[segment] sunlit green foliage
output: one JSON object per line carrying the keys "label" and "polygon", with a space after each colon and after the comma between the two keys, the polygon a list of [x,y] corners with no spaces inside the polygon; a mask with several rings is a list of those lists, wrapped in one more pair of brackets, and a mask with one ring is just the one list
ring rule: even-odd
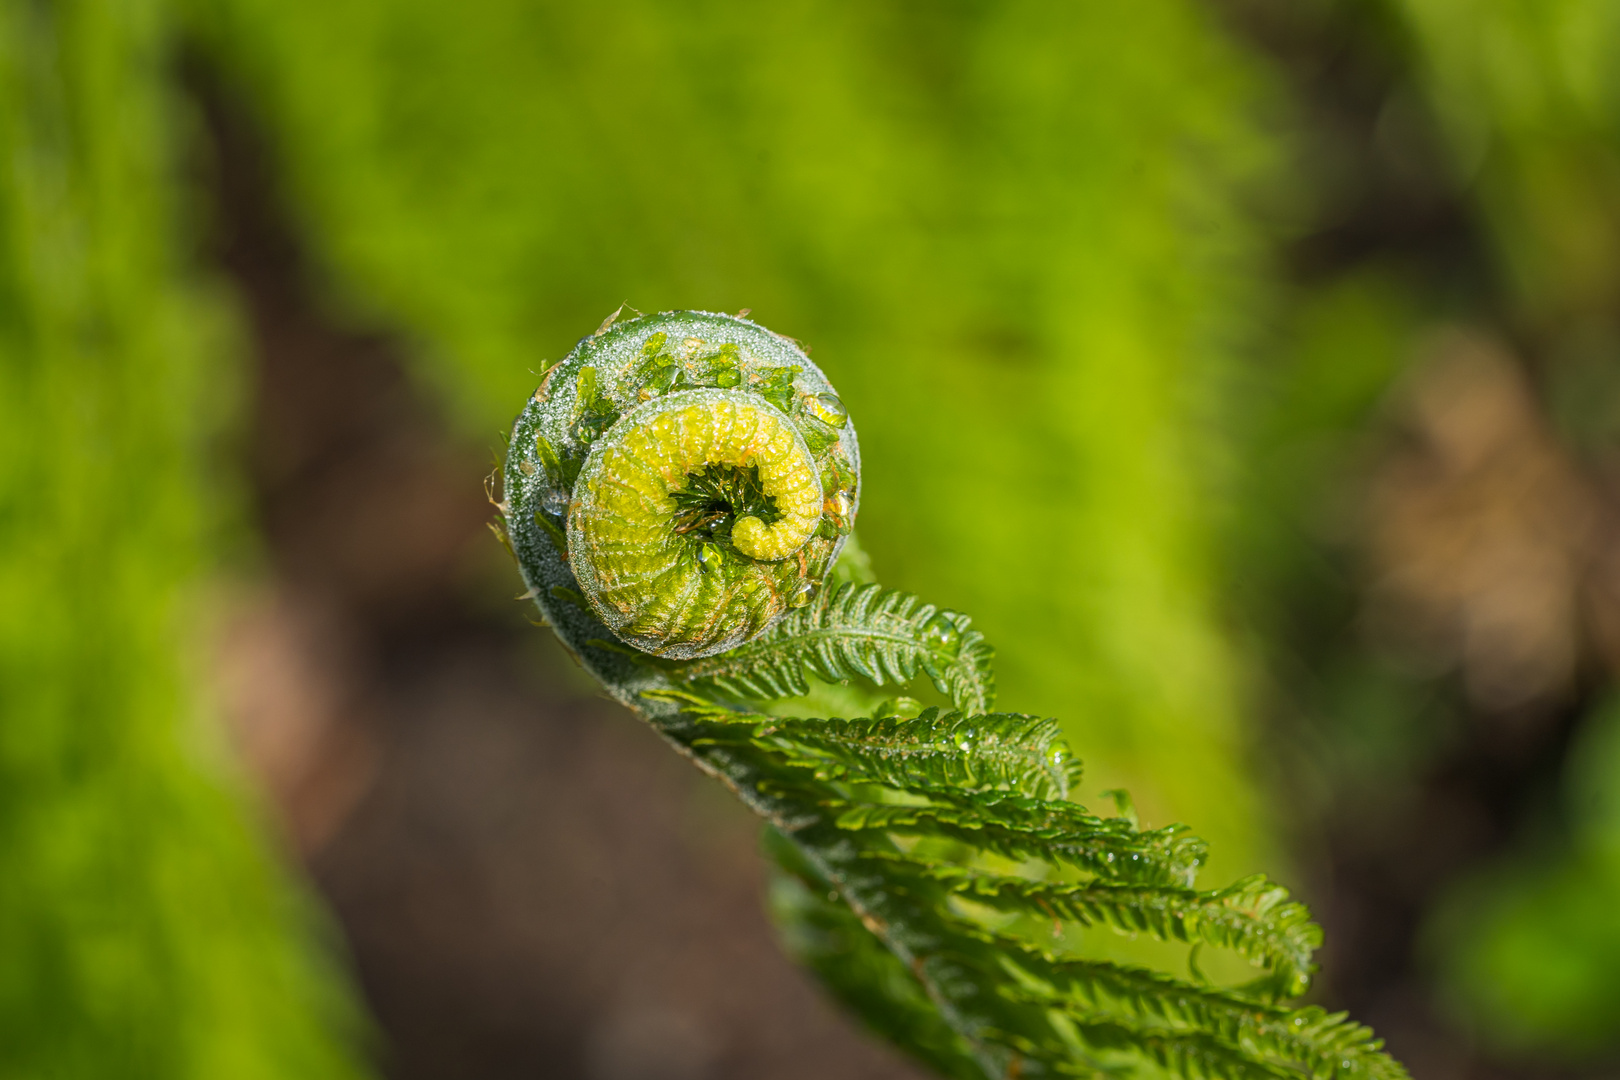
{"label": "sunlit green foliage", "polygon": [[353,1076],[359,1071],[339,1036],[352,1018],[306,937],[308,912],[252,828],[215,734],[203,722],[186,649],[195,645],[199,577],[208,567],[220,506],[203,464],[223,417],[218,309],[186,279],[177,262],[172,105],[164,88],[167,22],[159,4],[0,3],[0,503],[0,1075],[8,1077],[319,1078]]}

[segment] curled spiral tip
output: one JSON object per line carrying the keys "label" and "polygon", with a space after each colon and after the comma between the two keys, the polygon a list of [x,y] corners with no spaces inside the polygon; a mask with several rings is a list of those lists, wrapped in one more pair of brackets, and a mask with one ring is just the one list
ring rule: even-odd
{"label": "curled spiral tip", "polygon": [[859,498],[859,449],[848,413],[824,376],[795,343],[740,317],[678,311],[608,322],[549,371],[516,423],[505,473],[508,530],[526,578],[538,597],[579,594],[590,614],[622,642],[649,653],[679,659],[714,655],[756,638],[788,611],[810,603],[852,529]]}

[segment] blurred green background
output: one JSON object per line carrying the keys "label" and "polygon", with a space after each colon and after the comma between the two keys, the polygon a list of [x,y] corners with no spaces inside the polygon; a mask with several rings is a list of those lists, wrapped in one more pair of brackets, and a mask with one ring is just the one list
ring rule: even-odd
{"label": "blurred green background", "polygon": [[[1602,0],[1139,0],[1135,3],[463,0],[2,0],[0,16],[0,820],[0,1076],[660,1076],[791,1075],[789,1050],[750,1058],[722,1021],[613,1005],[612,958],[561,943],[620,933],[571,882],[593,874],[636,891],[650,825],[589,831],[653,780],[610,771],[576,802],[528,803],[611,723],[507,600],[517,581],[479,527],[489,455],[541,369],[616,308],[739,310],[809,345],[850,406],[866,451],[861,535],[881,579],[972,614],[997,647],[1002,706],[1060,716],[1089,770],[1084,800],[1128,786],[1145,823],[1185,821],[1213,844],[1208,884],[1266,868],[1309,900],[1330,935],[1317,998],[1375,1025],[1418,1076],[1611,1075],[1620,1053],[1620,270],[1620,5]],[[738,824],[695,794],[677,794],[697,849]],[[892,1059],[847,1059],[843,1075],[899,1075]],[[482,899],[433,891],[472,866]],[[682,923],[648,938],[725,945]]]}

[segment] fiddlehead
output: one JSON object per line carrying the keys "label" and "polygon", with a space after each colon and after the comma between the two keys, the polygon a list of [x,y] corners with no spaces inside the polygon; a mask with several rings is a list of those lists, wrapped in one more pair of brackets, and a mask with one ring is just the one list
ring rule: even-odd
{"label": "fiddlehead", "polygon": [[507,481],[509,530],[519,546],[544,534],[565,558],[590,611],[617,639],[653,656],[684,659],[714,655],[753,639],[789,610],[810,604],[853,526],[859,500],[859,450],[854,425],[824,376],[794,343],[743,319],[696,312],[638,318],[604,327],[551,369],[519,421]]}
{"label": "fiddlehead", "polygon": [[[606,688],[767,821],[767,848],[779,867],[772,900],[787,945],[874,1028],[950,1078],[1171,1075],[1188,1078],[1407,1080],[1370,1032],[1339,1016],[1283,1003],[1307,989],[1320,931],[1283,889],[1257,876],[1215,891],[1195,887],[1205,846],[1180,826],[1143,831],[1129,817],[1095,817],[1070,799],[1080,774],[1052,720],[991,711],[990,651],[967,617],[873,585],[835,560],[851,529],[859,492],[859,455],[852,426],[825,379],[792,343],[738,318],[676,312],[604,327],[553,368],[517,423],[504,475],[505,532],[536,602],[565,643]],[[961,712],[873,704],[869,717],[825,720],[773,715],[741,703],[806,693],[819,680],[900,684],[925,673]],[[1187,977],[1100,957],[1087,950],[1089,927],[1186,947]],[[1215,982],[1200,974],[1200,949],[1244,960],[1259,976]]]}

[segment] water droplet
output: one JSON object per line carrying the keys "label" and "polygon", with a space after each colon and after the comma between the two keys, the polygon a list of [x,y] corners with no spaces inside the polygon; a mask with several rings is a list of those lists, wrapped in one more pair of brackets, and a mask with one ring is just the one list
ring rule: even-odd
{"label": "water droplet", "polygon": [[816,590],[816,582],[804,580],[798,584],[790,595],[788,601],[789,606],[793,608],[801,608],[807,606],[811,601]]}
{"label": "water droplet", "polygon": [[753,390],[785,413],[791,413],[794,406],[794,378],[803,370],[796,366],[757,369],[751,373],[750,379]]}
{"label": "water droplet", "polygon": [[726,367],[720,369],[715,376],[715,381],[718,386],[724,388],[737,387],[742,381],[742,372],[735,367]]}
{"label": "water droplet", "polygon": [[704,345],[703,339],[695,337],[688,337],[682,341],[683,350],[689,355],[694,355],[700,351]]}
{"label": "water droplet", "polygon": [[648,388],[653,390],[657,393],[665,393],[669,391],[681,373],[681,369],[672,365],[659,368],[652,376],[648,384]]}
{"label": "water droplet", "polygon": [[831,427],[840,429],[848,423],[848,409],[836,395],[825,392],[805,397],[805,410],[817,419]]}
{"label": "water droplet", "polygon": [[879,719],[893,718],[902,719],[914,719],[923,711],[922,703],[916,699],[901,695],[883,702],[876,707],[873,714],[874,718]]}
{"label": "water droplet", "polygon": [[836,535],[848,535],[853,529],[853,501],[848,492],[840,490],[828,496],[824,501],[824,513],[828,522],[832,525]]}
{"label": "water droplet", "polygon": [[698,547],[696,557],[700,568],[706,572],[712,572],[719,569],[723,560],[723,553],[718,545],[711,543],[704,543]]}
{"label": "water droplet", "polygon": [[569,495],[562,490],[548,488],[542,495],[540,500],[542,509],[547,513],[559,517],[565,514],[569,504]]}
{"label": "water droplet", "polygon": [[828,460],[822,474],[823,491],[831,491],[836,489],[853,490],[856,484],[856,478],[854,472],[840,457],[835,455]]}
{"label": "water droplet", "polygon": [[662,348],[667,338],[666,332],[659,331],[649,336],[644,343],[642,348],[644,353],[649,356],[657,354]]}
{"label": "water droplet", "polygon": [[928,647],[945,651],[955,651],[960,643],[960,633],[950,613],[942,611],[926,622],[922,629],[922,641]]}

